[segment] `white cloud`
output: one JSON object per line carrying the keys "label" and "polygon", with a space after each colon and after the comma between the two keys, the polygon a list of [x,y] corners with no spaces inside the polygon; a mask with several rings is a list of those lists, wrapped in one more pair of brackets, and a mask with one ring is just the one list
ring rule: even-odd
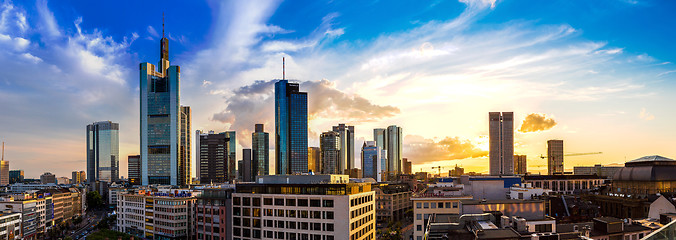
{"label": "white cloud", "polygon": [[642,108],[639,114],[639,118],[648,121],[656,119],[654,118],[656,117],[652,114],[648,112],[647,112],[645,108]]}
{"label": "white cloud", "polygon": [[56,20],[53,13],[49,9],[47,0],[38,0],[36,3],[36,7],[38,11],[39,15],[41,19],[41,27],[44,32],[50,37],[57,37],[61,35],[60,29]]}
{"label": "white cloud", "polygon": [[160,36],[156,30],[151,26],[150,25],[147,27],[147,31],[150,35],[151,36],[157,38],[161,37]]}
{"label": "white cloud", "polygon": [[29,53],[24,53],[20,55],[27,60],[34,63],[39,63],[43,61],[43,60],[38,57],[34,56]]}

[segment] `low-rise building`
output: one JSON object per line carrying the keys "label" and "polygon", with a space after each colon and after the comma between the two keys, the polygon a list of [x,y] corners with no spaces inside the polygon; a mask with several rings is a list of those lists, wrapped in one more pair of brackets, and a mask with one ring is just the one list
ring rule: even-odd
{"label": "low-rise building", "polygon": [[521,185],[517,185],[510,187],[510,199],[527,199],[525,200],[531,199],[535,197],[540,196],[551,193],[551,190],[539,188],[532,187],[532,185],[530,184],[519,184]]}
{"label": "low-rise building", "polygon": [[524,175],[523,178],[524,182],[536,188],[541,188],[550,190],[555,194],[571,194],[583,192],[597,188],[604,184],[605,180],[596,175],[568,175],[556,174],[554,175]]}
{"label": "low-rise building", "polygon": [[611,179],[618,170],[622,169],[622,166],[604,166],[600,164],[597,164],[593,166],[574,166],[573,173],[575,175],[596,175],[602,178],[607,179]]}
{"label": "low-rise building", "polygon": [[218,239],[232,239],[232,194],[234,190],[233,188],[209,188],[203,190],[203,193],[199,196],[197,198],[195,206],[195,218],[193,230],[194,230],[193,236],[196,236],[197,240]]}
{"label": "low-rise building", "polygon": [[413,213],[414,217],[413,226],[413,236],[415,240],[422,240],[425,232],[425,226],[427,226],[429,217],[435,213],[442,214],[451,214],[460,215],[462,207],[461,200],[471,200],[472,196],[445,195],[438,193],[420,193],[412,196],[411,199],[413,206]]}
{"label": "low-rise building", "polygon": [[0,239],[5,240],[10,240],[21,239],[21,221],[22,223],[21,213],[17,212],[5,211],[0,214]]}
{"label": "low-rise building", "polygon": [[395,184],[382,183],[372,184],[372,188],[375,192],[376,198],[376,222],[378,227],[386,226],[388,222],[392,221],[396,222],[401,221],[406,217],[406,213],[412,210],[413,205],[410,199],[412,195],[411,187],[405,183],[393,183]]}
{"label": "low-rise building", "polygon": [[118,230],[141,238],[150,239],[188,239],[192,234],[194,207],[196,193],[188,190],[170,189],[167,191],[160,191],[140,190],[136,192],[119,194],[117,209],[118,213],[117,222]]}

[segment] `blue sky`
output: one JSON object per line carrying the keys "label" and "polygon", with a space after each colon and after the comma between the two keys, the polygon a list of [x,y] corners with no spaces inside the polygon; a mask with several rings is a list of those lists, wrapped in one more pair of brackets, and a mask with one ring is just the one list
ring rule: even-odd
{"label": "blue sky", "polygon": [[138,153],[138,63],[145,62],[157,63],[163,12],[166,16],[166,32],[170,40],[170,60],[182,67],[181,102],[193,107],[193,130],[238,130],[241,148],[249,147],[254,123],[265,123],[268,131],[273,130],[270,80],[281,77],[281,57],[287,58],[287,77],[301,81],[301,87],[310,94],[310,145],[318,145],[317,135],[342,122],[356,125],[358,141],[371,140],[371,129],[396,124],[405,128],[405,153],[414,163],[414,168],[429,171],[432,165],[462,165],[473,171],[486,171],[487,128],[486,111],[514,111],[518,122],[514,127],[534,126],[515,133],[517,153],[529,155],[529,167],[536,172],[542,169],[538,156],[546,151],[545,140],[554,138],[565,139],[566,152],[605,152],[601,155],[570,158],[565,167],[590,163],[612,164],[654,153],[676,158],[672,106],[676,73],[674,40],[676,20],[672,15],[676,3],[669,1],[504,1],[482,0],[441,1],[145,1],[3,1],[0,13],[0,108],[0,140],[7,142],[7,157],[13,169],[24,169],[30,178],[49,170],[63,176],[85,168],[84,127],[93,121],[110,120],[121,123],[121,175],[126,176],[126,155]]}

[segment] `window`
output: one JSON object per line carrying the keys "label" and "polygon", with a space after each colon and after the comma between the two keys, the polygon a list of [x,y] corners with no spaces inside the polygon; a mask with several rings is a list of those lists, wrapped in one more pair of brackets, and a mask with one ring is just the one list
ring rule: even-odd
{"label": "window", "polygon": [[424,207],[425,209],[429,208],[429,203],[427,202],[424,203]]}
{"label": "window", "polygon": [[286,206],[296,206],[296,200],[294,199],[286,199]]}
{"label": "window", "polygon": [[443,202],[439,202],[438,204],[438,208],[443,208]]}
{"label": "window", "polygon": [[332,200],[323,200],[323,207],[333,207],[334,205],[334,201]]}
{"label": "window", "polygon": [[422,208],[422,203],[418,202],[417,204],[416,202],[416,208]]}
{"label": "window", "polygon": [[275,206],[284,206],[284,199],[274,199]]}
{"label": "window", "polygon": [[451,203],[450,202],[446,202],[445,204],[445,208],[451,208]]}
{"label": "window", "polygon": [[417,214],[416,217],[417,220],[422,220],[422,214]]}
{"label": "window", "polygon": [[458,208],[458,202],[453,202],[453,208]]}
{"label": "window", "polygon": [[416,228],[417,231],[422,231],[422,225],[417,225]]}
{"label": "window", "polygon": [[320,200],[318,199],[311,199],[310,202],[310,206],[313,207],[321,207],[320,202]]}
{"label": "window", "polygon": [[297,200],[298,206],[307,207],[308,205],[308,200],[306,199],[299,199]]}
{"label": "window", "polygon": [[272,205],[272,198],[265,198],[264,201],[264,205]]}

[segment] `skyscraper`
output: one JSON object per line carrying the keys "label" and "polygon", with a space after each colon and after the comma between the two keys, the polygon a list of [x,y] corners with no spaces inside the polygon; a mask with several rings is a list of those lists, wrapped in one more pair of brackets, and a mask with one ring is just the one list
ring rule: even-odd
{"label": "skyscraper", "polygon": [[380,173],[382,172],[381,165],[378,163],[381,158],[380,153],[381,155],[380,147],[376,146],[376,141],[365,141],[362,147],[361,156],[362,174],[364,178],[372,178],[378,181],[382,181],[382,177]]}
{"label": "skyscraper", "polygon": [[87,142],[87,181],[91,183],[98,181],[115,182],[119,180],[119,124],[108,121],[100,121],[86,126],[87,134],[86,138]]}
{"label": "skyscraper", "polygon": [[388,179],[394,179],[397,175],[402,173],[402,145],[403,137],[402,128],[395,125],[387,127],[387,153],[388,169],[387,171],[388,175]]}
{"label": "skyscraper", "polygon": [[227,180],[229,181],[233,180],[237,178],[236,165],[237,159],[236,155],[237,147],[236,149],[237,143],[236,131],[227,131],[223,133],[227,136],[225,137],[228,138],[228,150],[227,167],[227,171],[228,175]]}
{"label": "skyscraper", "polygon": [[22,170],[10,170],[9,173],[9,180],[10,184],[17,183],[22,183],[24,180],[24,171]]}
{"label": "skyscraper", "polygon": [[318,147],[308,147],[308,170],[313,172],[314,173],[321,173],[322,171],[322,167],[320,153],[320,148]]}
{"label": "skyscraper", "polygon": [[254,176],[269,175],[269,133],[264,132],[264,124],[255,124],[255,132],[252,133],[252,146],[253,162],[253,166],[252,171],[254,171]]}
{"label": "skyscraper", "polygon": [[84,183],[86,179],[86,175],[84,171],[74,171],[72,172],[72,176],[71,183],[73,184],[77,184]]}
{"label": "skyscraper", "polygon": [[155,184],[161,184],[180,185],[182,180],[180,167],[181,149],[181,118],[182,113],[179,90],[180,84],[180,66],[170,66],[168,55],[168,40],[164,35],[164,29],[160,49],[160,60],[157,66],[146,62],[140,64],[140,143],[142,178],[142,185]]}
{"label": "skyscraper", "polygon": [[354,126],[347,126],[344,124],[340,124],[337,126],[333,126],[333,131],[338,133],[340,137],[340,146],[341,144],[340,152],[339,169],[341,174],[346,174],[346,172],[354,167]]}
{"label": "skyscraper", "polygon": [[205,134],[198,130],[196,136],[197,136],[196,141],[197,153],[196,157],[198,173],[197,177],[199,178],[201,184],[220,183],[224,183],[230,181],[228,177],[229,144],[229,139],[226,133],[214,134],[212,130],[209,134]]}
{"label": "skyscraper", "polygon": [[307,161],[308,159],[308,127],[307,92],[300,92],[298,83],[290,83],[286,80],[281,80],[275,83],[275,110],[276,172],[278,174],[283,174],[304,173],[308,171]]}
{"label": "skyscraper", "polygon": [[490,175],[498,176],[499,175],[513,175],[513,166],[514,162],[513,157],[513,112],[489,112],[489,169]]}
{"label": "skyscraper", "polygon": [[526,155],[514,155],[514,173],[517,174],[526,174],[527,172],[527,164]]}
{"label": "skyscraper", "polygon": [[140,155],[129,155],[128,158],[128,174],[129,182],[133,185],[140,185],[141,183],[141,162]]}
{"label": "skyscraper", "polygon": [[564,163],[563,144],[563,140],[548,140],[547,143],[548,148],[547,152],[548,160],[548,175],[552,175],[556,173],[564,173]]}
{"label": "skyscraper", "polygon": [[239,169],[240,174],[241,176],[241,180],[245,182],[250,182],[255,181],[255,177],[254,172],[252,161],[252,153],[251,149],[242,149],[242,155],[243,157],[241,161],[241,169]]}
{"label": "skyscraper", "polygon": [[342,174],[342,170],[339,165],[341,149],[340,140],[340,136],[337,132],[331,131],[321,133],[320,138],[320,155],[322,167],[322,174]]}
{"label": "skyscraper", "polygon": [[178,181],[180,185],[186,186],[190,184],[192,179],[191,174],[191,108],[188,106],[181,106],[181,118],[180,135],[179,158],[178,168],[179,170],[179,179]]}
{"label": "skyscraper", "polygon": [[412,174],[412,164],[407,158],[403,158],[403,173],[406,174]]}
{"label": "skyscraper", "polygon": [[5,161],[4,158],[4,141],[2,144],[2,156],[0,160],[0,185],[9,185],[10,182],[9,177],[9,161]]}

